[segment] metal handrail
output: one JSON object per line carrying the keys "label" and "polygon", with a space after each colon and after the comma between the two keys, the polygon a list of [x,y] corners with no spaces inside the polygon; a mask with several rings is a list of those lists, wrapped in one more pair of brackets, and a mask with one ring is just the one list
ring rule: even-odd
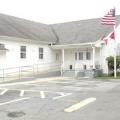
{"label": "metal handrail", "polygon": [[39,76],[37,75],[41,73],[39,72],[43,72],[49,70],[56,70],[56,69],[60,70],[61,64],[62,63],[58,62],[54,61],[56,62],[52,62],[37,64],[24,66],[16,67],[12,67],[1,69],[0,70],[0,80],[2,77],[2,80],[5,80],[7,78],[11,78],[13,77],[18,79],[22,79],[23,76],[27,75],[29,78],[30,76],[34,77]]}

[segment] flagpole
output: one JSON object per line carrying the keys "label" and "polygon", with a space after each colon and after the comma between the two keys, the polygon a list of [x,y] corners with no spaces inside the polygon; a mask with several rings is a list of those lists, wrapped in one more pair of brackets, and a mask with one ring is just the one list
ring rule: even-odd
{"label": "flagpole", "polygon": [[116,64],[117,66],[116,55],[116,48],[117,50],[116,43],[116,25],[114,25],[114,38],[115,36],[114,43],[114,78],[118,77],[117,76],[117,71]]}
{"label": "flagpole", "polygon": [[102,18],[102,22],[100,22],[104,25],[112,25],[114,32],[114,78],[118,77],[117,76],[117,71],[116,64],[117,66],[116,59],[116,54],[117,50],[116,52],[117,47],[116,44],[116,39],[115,41],[116,37],[115,39],[116,35],[115,36],[116,32],[116,26],[115,13],[115,6],[114,9],[110,9],[110,11]]}

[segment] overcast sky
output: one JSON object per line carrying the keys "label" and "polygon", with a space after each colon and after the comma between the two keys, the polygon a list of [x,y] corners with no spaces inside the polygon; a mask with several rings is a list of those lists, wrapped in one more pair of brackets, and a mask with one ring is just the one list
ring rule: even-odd
{"label": "overcast sky", "polygon": [[104,16],[109,10],[115,6],[116,8],[116,13],[119,14],[120,14],[120,0],[0,0],[0,13],[6,14],[14,16],[31,20],[40,22],[42,23],[51,24],[64,22],[73,21],[84,19],[96,18]]}

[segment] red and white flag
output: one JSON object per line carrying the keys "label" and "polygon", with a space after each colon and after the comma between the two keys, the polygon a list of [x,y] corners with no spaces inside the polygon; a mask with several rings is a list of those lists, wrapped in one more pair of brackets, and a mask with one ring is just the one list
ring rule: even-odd
{"label": "red and white flag", "polygon": [[115,40],[115,34],[116,33],[112,32],[109,37],[113,40]]}
{"label": "red and white flag", "polygon": [[106,46],[108,43],[108,38],[106,38],[105,36],[102,38],[101,39],[104,43]]}
{"label": "red and white flag", "polygon": [[115,40],[115,36],[114,32],[110,33],[109,35],[105,37],[105,36],[100,39],[106,44],[104,45],[107,45],[109,40]]}
{"label": "red and white flag", "polygon": [[103,25],[110,25],[114,26],[116,24],[115,13],[115,9],[110,9],[110,10],[103,18],[102,16],[101,23]]}
{"label": "red and white flag", "polygon": [[[115,13],[115,9],[110,9],[110,10],[106,15],[102,17],[101,22],[102,25],[115,26],[116,22]],[[107,45],[109,40],[112,40],[110,39],[115,40],[115,32],[114,31],[107,36],[102,38],[101,40],[104,41],[105,45]]]}

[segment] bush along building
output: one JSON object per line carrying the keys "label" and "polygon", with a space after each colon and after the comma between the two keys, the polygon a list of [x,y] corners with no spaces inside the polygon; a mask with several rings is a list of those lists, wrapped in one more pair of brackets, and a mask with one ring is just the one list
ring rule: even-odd
{"label": "bush along building", "polygon": [[[108,74],[108,66],[106,58],[110,56],[113,56],[114,52],[114,42],[111,37],[113,30],[111,27],[101,25],[101,19],[98,18],[94,19],[83,20],[71,22],[56,24],[48,25],[35,22],[6,15],[0,14],[0,66],[1,74],[3,73],[2,69],[14,68],[22,66],[34,66],[35,72],[37,72],[38,65],[40,72],[44,72],[45,74],[49,72],[54,71],[54,72],[59,71],[62,76],[66,76],[89,77],[93,76],[94,72],[92,71],[99,71],[105,74]],[[117,52],[118,56],[120,53],[120,24],[120,16],[116,16],[116,34]],[[110,39],[106,46],[106,41],[103,41],[103,36],[106,39]]]}

